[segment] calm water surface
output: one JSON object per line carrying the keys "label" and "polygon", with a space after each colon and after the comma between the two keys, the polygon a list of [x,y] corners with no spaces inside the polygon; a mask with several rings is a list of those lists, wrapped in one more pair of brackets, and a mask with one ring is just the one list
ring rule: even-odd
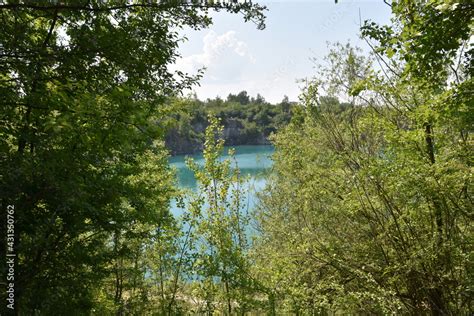
{"label": "calm water surface", "polygon": [[[265,186],[265,173],[269,170],[272,165],[271,155],[274,153],[274,146],[263,146],[243,145],[233,147],[236,151],[235,157],[239,168],[244,176],[249,176],[248,186],[249,192],[247,199],[250,209],[256,204],[256,193]],[[193,173],[185,164],[186,157],[192,157],[197,164],[204,165],[204,160],[202,154],[196,154],[194,155],[179,155],[170,158],[170,163],[172,167],[176,168],[178,186],[182,189],[189,189],[195,191],[198,189],[197,181],[194,177]],[[177,215],[182,212],[176,207],[176,203],[172,203],[171,208],[173,213]],[[222,159],[230,158],[226,153],[232,147],[226,147]]]}

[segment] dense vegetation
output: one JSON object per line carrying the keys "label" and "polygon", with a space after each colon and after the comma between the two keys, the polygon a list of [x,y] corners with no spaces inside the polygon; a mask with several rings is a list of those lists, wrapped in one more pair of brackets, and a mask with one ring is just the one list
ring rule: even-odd
{"label": "dense vegetation", "polygon": [[[263,197],[260,211],[261,237],[256,248],[257,266],[266,285],[274,293],[281,311],[290,311],[297,314],[324,314],[336,311],[367,314],[412,314],[457,315],[473,313],[473,256],[472,145],[473,109],[472,82],[474,48],[468,43],[472,31],[473,5],[464,3],[434,1],[427,3],[400,1],[392,2],[393,26],[380,26],[366,21],[361,31],[375,52],[371,59],[362,57],[350,46],[336,45],[315,79],[302,93],[303,107],[290,126],[276,136],[275,175]],[[342,107],[330,96],[345,99],[351,105]],[[378,61],[378,68],[372,65],[371,61]]]}
{"label": "dense vegetation", "polygon": [[[14,311],[7,307],[7,293],[2,291],[1,314],[34,315],[122,315],[239,314],[300,315],[355,314],[465,315],[473,313],[473,203],[472,198],[473,56],[472,35],[474,6],[468,2],[448,0],[418,1],[391,1],[392,25],[384,26],[366,21],[360,32],[374,53],[367,57],[349,45],[335,44],[317,74],[302,91],[299,105],[268,105],[260,96],[252,100],[244,92],[229,96],[225,102],[218,99],[203,101],[178,97],[198,79],[182,73],[170,74],[167,66],[177,58],[177,27],[203,28],[210,26],[209,7],[244,14],[245,20],[254,20],[262,29],[264,7],[247,3],[241,5],[168,3],[130,4],[117,1],[57,2],[7,2],[0,5],[1,156],[0,197],[3,211],[0,235],[7,236],[6,211],[14,207],[14,242],[2,243],[1,254],[15,253],[14,280],[6,281],[9,265],[3,264],[1,279],[9,290],[14,283]],[[244,178],[233,160],[220,160],[230,121],[240,122],[244,135],[270,135],[276,147],[274,168],[255,213],[246,212]],[[199,191],[192,193],[177,190],[164,141],[172,132],[203,141],[204,166],[188,161],[198,180]],[[182,215],[170,214],[169,204],[176,197]]]}
{"label": "dense vegetation", "polygon": [[[13,284],[15,313],[23,315],[87,314],[94,309],[98,315],[131,312],[141,314],[155,307],[142,287],[152,280],[143,278],[147,271],[145,250],[156,246],[156,261],[167,280],[171,277],[168,262],[173,262],[180,232],[177,221],[169,212],[168,205],[174,190],[163,141],[164,126],[156,123],[166,120],[169,110],[164,100],[177,95],[199,79],[180,72],[171,73],[168,66],[178,58],[179,29],[186,27],[198,30],[209,26],[212,22],[208,11],[212,9],[242,14],[245,21],[254,21],[262,29],[264,7],[254,4],[210,3],[205,5],[181,1],[80,1],[3,1],[0,5],[0,83],[1,107],[0,144],[1,158],[0,195],[2,212],[1,239],[6,237],[7,205],[15,207],[14,242],[8,245],[16,257],[13,280],[7,281],[6,257],[2,258],[1,281]],[[1,290],[1,315],[12,310],[7,308],[6,291]],[[2,242],[1,255],[6,253],[6,244]],[[160,304],[173,304],[162,298]]]}
{"label": "dense vegetation", "polygon": [[218,97],[204,101],[193,98],[174,100],[173,108],[176,112],[171,117],[171,128],[167,130],[165,139],[167,148],[174,154],[187,154],[202,151],[204,142],[204,132],[208,124],[207,118],[210,113],[221,119],[224,126],[223,135],[227,146],[241,145],[256,145],[269,144],[269,136],[289,123],[291,116],[291,108],[294,103],[290,103],[286,96],[280,103],[274,105],[266,102],[264,98],[258,94],[255,98],[248,96],[246,90],[236,94],[229,94],[225,101]]}

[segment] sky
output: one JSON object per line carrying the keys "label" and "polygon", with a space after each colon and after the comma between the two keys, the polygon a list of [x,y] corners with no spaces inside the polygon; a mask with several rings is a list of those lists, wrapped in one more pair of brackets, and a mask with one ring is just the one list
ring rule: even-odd
{"label": "sky", "polygon": [[208,28],[198,31],[187,29],[181,32],[188,40],[180,45],[179,50],[182,56],[173,68],[192,74],[205,67],[204,77],[200,81],[200,85],[193,88],[199,99],[213,98],[217,96],[224,98],[230,93],[237,93],[245,89],[252,97],[259,93],[269,102],[280,102],[286,94],[291,101],[297,101],[302,83],[297,81],[311,76],[315,73],[313,57],[320,61],[328,52],[327,43],[339,42],[344,43],[348,42],[369,52],[368,46],[359,36],[360,21],[369,20],[384,24],[390,23],[390,8],[380,0],[339,0],[336,5],[333,0],[288,0],[284,1],[258,1],[270,9],[266,13],[266,29],[260,30],[251,22],[244,22],[242,15],[223,12],[212,13],[214,24]]}

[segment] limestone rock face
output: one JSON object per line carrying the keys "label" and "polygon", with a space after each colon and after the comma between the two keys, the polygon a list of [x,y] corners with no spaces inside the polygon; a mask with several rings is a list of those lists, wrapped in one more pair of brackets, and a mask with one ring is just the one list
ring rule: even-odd
{"label": "limestone rock face", "polygon": [[[206,123],[198,121],[199,122],[193,122],[190,129],[185,129],[181,130],[175,129],[171,129],[166,136],[166,144],[172,155],[191,154],[202,151],[203,147],[204,132],[207,126]],[[241,120],[233,118],[228,118],[223,121],[224,128],[223,132],[223,136],[225,140],[225,144],[229,146],[246,145],[268,145],[270,143],[265,133],[256,129],[245,129],[245,127]]]}
{"label": "limestone rock face", "polygon": [[243,124],[239,121],[235,119],[229,119],[225,122],[223,134],[224,138],[228,144],[234,144],[239,143],[239,139],[241,135],[241,131],[244,129]]}

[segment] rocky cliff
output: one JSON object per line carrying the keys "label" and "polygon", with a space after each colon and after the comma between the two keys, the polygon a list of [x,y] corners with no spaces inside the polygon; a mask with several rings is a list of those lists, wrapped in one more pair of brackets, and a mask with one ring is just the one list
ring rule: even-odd
{"label": "rocky cliff", "polygon": [[[203,147],[204,132],[206,127],[205,122],[194,122],[186,128],[174,128],[169,131],[166,136],[166,145],[172,155],[191,154],[202,151]],[[255,126],[248,127],[243,124],[241,120],[230,118],[223,121],[224,126],[223,135],[226,145],[230,146],[245,145],[266,145],[270,144],[268,137],[271,131],[262,131]]]}

